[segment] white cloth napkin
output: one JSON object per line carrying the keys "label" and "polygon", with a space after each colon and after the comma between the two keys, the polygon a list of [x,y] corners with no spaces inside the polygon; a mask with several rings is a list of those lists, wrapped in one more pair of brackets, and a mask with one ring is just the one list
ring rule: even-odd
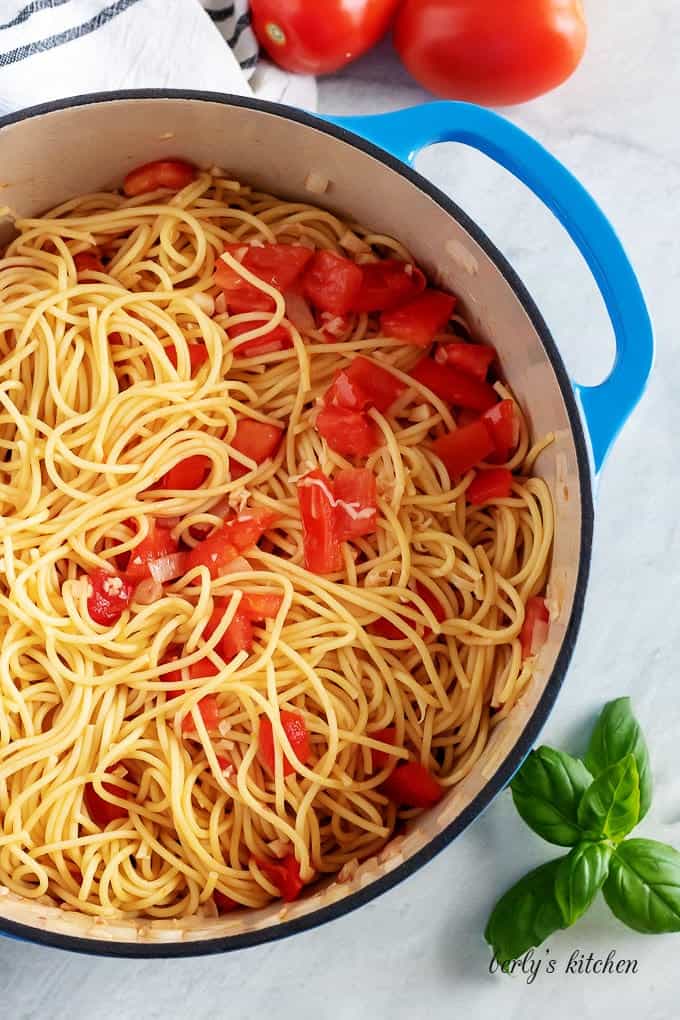
{"label": "white cloth napkin", "polygon": [[316,107],[316,83],[312,77],[291,75],[258,58],[257,43],[249,27],[248,0],[49,0],[0,0],[0,115],[43,102],[84,93],[135,88],[183,88],[250,95],[312,109]]}

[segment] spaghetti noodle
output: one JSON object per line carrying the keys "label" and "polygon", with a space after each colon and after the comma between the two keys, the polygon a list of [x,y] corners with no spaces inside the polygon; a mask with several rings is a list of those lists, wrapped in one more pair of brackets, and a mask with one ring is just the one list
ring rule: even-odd
{"label": "spaghetti noodle", "polygon": [[[451,478],[449,437],[478,426],[480,410],[462,410],[422,381],[433,363],[445,375],[448,344],[471,344],[464,318],[452,314],[436,329],[437,355],[419,369],[425,346],[403,340],[404,311],[338,310],[336,298],[314,300],[320,281],[308,260],[329,251],[361,270],[382,262],[411,279],[408,305],[422,306],[421,275],[400,243],[309,205],[261,194],[221,173],[190,172],[176,182],[151,175],[122,193],[97,193],[71,200],[39,218],[16,220],[17,234],[0,261],[0,687],[0,880],[15,893],[99,916],[182,917],[294,898],[304,885],[378,853],[400,825],[469,773],[497,722],[508,714],[527,684],[545,620],[540,601],[549,566],[554,517],[548,488],[530,472],[537,453],[520,410],[500,379],[492,398],[511,410],[518,435],[510,448]],[[360,357],[364,375],[349,402],[382,378],[390,393],[350,408],[329,394]],[[280,286],[289,269],[261,267],[274,248],[305,265],[292,285]],[[334,544],[324,568],[320,522],[325,512]],[[504,472],[511,488],[500,495],[483,487]]]}

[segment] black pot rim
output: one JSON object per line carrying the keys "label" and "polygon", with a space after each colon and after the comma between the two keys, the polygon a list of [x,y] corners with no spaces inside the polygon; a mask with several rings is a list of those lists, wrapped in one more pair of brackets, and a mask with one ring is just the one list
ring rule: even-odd
{"label": "black pot rim", "polygon": [[206,940],[154,943],[116,942],[59,934],[0,917],[0,930],[11,937],[53,947],[100,956],[151,958],[202,956],[256,946],[311,929],[345,915],[381,895],[417,871],[461,834],[488,806],[509,781],[526,757],[554,706],[572,656],[583,613],[590,564],[594,519],[592,482],[587,441],[572,386],[557,347],[538,308],[514,269],[479,227],[451,199],[412,168],[361,137],[306,112],[271,102],[220,93],[171,89],[137,89],[87,94],[34,106],[0,119],[0,129],[40,115],[76,107],[122,100],[175,99],[216,103],[269,113],[308,126],[350,144],[378,160],[419,188],[459,223],[483,249],[512,288],[536,330],[555,373],[567,409],[577,457],[582,512],[580,552],[576,588],[569,622],[552,674],[533,713],[509,756],[460,815],[414,856],[368,886],[303,917],[258,930]]}

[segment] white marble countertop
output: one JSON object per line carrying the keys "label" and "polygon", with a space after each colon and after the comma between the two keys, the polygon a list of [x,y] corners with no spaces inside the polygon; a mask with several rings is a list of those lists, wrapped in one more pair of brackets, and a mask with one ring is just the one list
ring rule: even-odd
{"label": "white marble countertop", "polygon": [[[280,1020],[449,1019],[471,1009],[478,1020],[494,1017],[600,1018],[607,1010],[622,1019],[668,1020],[678,1015],[677,977],[680,935],[648,938],[631,934],[612,918],[601,902],[574,928],[549,939],[549,951],[558,962],[556,975],[539,974],[535,981],[488,974],[489,955],[481,934],[491,903],[521,872],[549,857],[551,851],[520,824],[506,793],[458,840],[410,880],[352,915],[293,939],[228,956],[176,961],[130,961],[87,958],[0,939],[0,1016],[20,1020],[154,1020],[276,1017]],[[605,700],[630,692],[651,746],[657,795],[640,833],[680,845],[680,527],[678,523],[680,407],[678,300],[680,296],[680,132],[675,128],[680,87],[680,11],[675,0],[625,4],[612,0],[589,0],[590,46],[582,68],[568,85],[540,101],[509,111],[510,118],[534,135],[573,170],[612,218],[639,272],[657,328],[658,362],[647,396],[614,449],[601,482],[592,575],[583,627],[568,677],[542,739],[579,752],[589,723]],[[418,167],[455,198],[507,254],[537,300],[576,378],[594,382],[606,369],[613,345],[601,302],[578,255],[546,212],[500,171],[454,146],[442,146],[423,155]],[[320,108],[335,113],[375,112],[423,102],[427,96],[409,80],[386,44],[342,74],[321,82]],[[564,974],[565,963],[573,950],[606,954],[638,960],[637,974],[608,976]]]}

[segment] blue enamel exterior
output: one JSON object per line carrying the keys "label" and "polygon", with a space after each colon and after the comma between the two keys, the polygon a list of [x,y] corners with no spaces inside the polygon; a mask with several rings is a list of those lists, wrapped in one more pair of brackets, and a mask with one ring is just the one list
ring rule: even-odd
{"label": "blue enamel exterior", "polygon": [[531,137],[502,117],[488,110],[469,104],[454,102],[435,102],[382,115],[344,118],[327,118],[332,122],[361,136],[411,165],[421,148],[437,142],[456,141],[477,149],[507,169],[533,191],[563,225],[587,262],[603,297],[613,328],[616,344],[615,362],[608,377],[596,387],[573,384],[589,433],[595,475],[599,472],[616,436],[642,396],[653,364],[654,352],[653,330],[646,304],[633,268],[612,226],[590,195],[566,168]]}

